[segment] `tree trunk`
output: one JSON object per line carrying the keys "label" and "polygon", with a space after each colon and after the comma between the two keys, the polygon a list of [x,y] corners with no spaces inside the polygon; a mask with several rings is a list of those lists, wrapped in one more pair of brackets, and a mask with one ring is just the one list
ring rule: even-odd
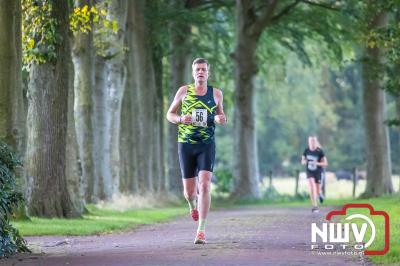
{"label": "tree trunk", "polygon": [[[82,171],[82,178],[85,184],[85,196],[86,202],[91,203],[95,202],[94,188],[95,184],[93,160],[93,131],[91,114],[92,116],[92,97],[94,82],[94,58],[93,37],[92,30],[87,33],[79,32],[75,34],[72,51],[75,73],[74,85],[75,101],[74,107],[76,134],[79,150],[79,159]],[[75,6],[82,7],[85,5],[92,6],[92,0],[75,0]]]}
{"label": "tree trunk", "polygon": [[126,61],[127,73],[126,86],[123,98],[122,114],[121,119],[121,145],[120,149],[122,170],[123,172],[122,178],[124,183],[121,187],[121,191],[125,191],[134,194],[139,193],[139,170],[138,151],[140,131],[139,130],[139,107],[139,101],[137,93],[137,86],[138,86],[135,74],[135,69],[136,69],[133,50],[133,37],[134,25],[132,21],[130,2],[129,4],[126,31],[126,44],[128,48]]}
{"label": "tree trunk", "polygon": [[111,189],[111,175],[109,166],[109,162],[110,154],[109,156],[108,144],[106,136],[106,130],[108,127],[109,119],[106,110],[106,100],[107,94],[105,76],[105,59],[97,55],[95,62],[95,84],[93,91],[93,112],[92,116],[93,130],[93,142],[94,176],[95,176],[94,183],[94,197],[95,201],[98,199],[104,200],[111,197],[110,187]]}
{"label": "tree trunk", "polygon": [[[400,120],[400,96],[397,96],[395,100],[396,112],[396,118],[399,122]],[[397,126],[397,131],[400,137],[400,125]],[[399,140],[397,147],[400,151],[400,142]],[[400,193],[400,183],[399,181],[399,186],[398,190]],[[400,69],[400,67],[397,68]]]}
{"label": "tree trunk", "polygon": [[127,10],[127,1],[123,0],[119,0],[117,1],[112,1],[109,7],[108,14],[108,19],[113,20],[117,20],[118,24],[118,33],[109,36],[109,40],[112,45],[108,48],[107,53],[110,57],[110,59],[106,61],[106,73],[107,79],[106,83],[107,91],[106,105],[107,119],[108,117],[106,132],[107,153],[110,157],[108,167],[110,168],[111,176],[111,195],[107,195],[107,199],[114,194],[119,192],[120,172],[120,149],[119,145],[120,137],[120,126],[122,99],[124,93],[126,76],[126,69],[124,61],[125,55],[124,49],[125,41],[124,37],[125,33]]}
{"label": "tree trunk", "polygon": [[[13,148],[22,159],[24,155],[26,139],[25,138],[25,125],[26,117],[25,108],[23,100],[22,73],[21,19],[21,0],[14,1],[0,1],[0,138]],[[14,211],[18,219],[27,218],[25,208],[22,204]],[[18,170],[17,173],[18,182],[24,190],[26,186],[23,177],[23,170]]]}
{"label": "tree trunk", "polygon": [[[135,146],[136,148],[135,140],[136,138],[134,117],[132,117],[134,105],[134,88],[132,84],[131,86],[130,69],[129,62],[127,64],[127,76],[126,87],[124,93],[121,112],[121,121],[120,144],[121,168],[121,174],[120,191],[122,192],[134,194],[138,193],[138,185],[136,181],[136,175],[135,171],[137,163],[135,160]],[[127,61],[132,61],[131,60],[130,52],[128,52],[127,57]],[[129,31],[129,25],[127,25],[127,31]]]}
{"label": "tree trunk", "polygon": [[26,160],[27,175],[32,181],[32,192],[28,207],[30,215],[45,217],[74,217],[79,216],[73,205],[67,189],[66,175],[65,171],[66,165],[66,153],[68,98],[70,51],[67,32],[69,24],[68,15],[68,3],[64,1],[53,1],[52,6],[52,17],[58,22],[54,30],[64,40],[56,45],[56,59],[40,64],[32,64],[30,73],[28,119],[28,136]]}
{"label": "tree trunk", "polygon": [[258,158],[257,153],[254,111],[254,100],[253,77],[256,72],[255,53],[257,40],[248,37],[240,31],[237,38],[237,45],[235,51],[236,74],[235,77],[235,97],[234,99],[236,108],[234,112],[234,145],[235,149],[234,154],[238,155],[234,157],[234,172],[233,172],[235,183],[233,196],[238,197],[254,197],[258,198],[260,195],[258,185]]}
{"label": "tree trunk", "polygon": [[[377,71],[377,66],[382,64],[382,51],[378,48],[366,48],[366,55],[367,59],[363,63],[363,95],[364,119],[366,138],[367,177],[367,182],[366,189],[363,195],[365,197],[379,196],[386,193],[392,193],[393,189],[391,177],[391,170],[390,153],[388,129],[384,122],[386,118],[386,100],[385,93],[382,89],[382,83],[380,78],[376,75]],[[374,16],[369,25],[369,29],[381,27],[386,23],[386,14],[382,12]]]}
{"label": "tree trunk", "polygon": [[84,203],[84,199],[85,189],[81,165],[79,162],[78,146],[75,123],[74,114],[74,75],[71,73],[74,73],[74,69],[73,62],[69,61],[70,72],[69,81],[68,104],[67,130],[66,151],[66,175],[68,191],[71,196],[71,199],[74,206],[78,213],[83,213],[85,208]]}
{"label": "tree trunk", "polygon": [[136,106],[134,116],[137,122],[137,128],[134,130],[139,133],[135,136],[137,145],[135,149],[135,159],[137,163],[137,178],[140,192],[152,192],[157,188],[157,184],[160,179],[160,167],[153,163],[155,159],[161,162],[162,158],[160,154],[155,154],[157,151],[153,145],[161,145],[160,141],[161,137],[160,121],[157,118],[156,109],[163,108],[160,106],[155,107],[157,103],[155,72],[153,64],[153,60],[152,47],[147,37],[149,32],[144,19],[145,7],[145,1],[130,1],[129,4],[129,38],[128,43],[130,43],[129,50],[132,51],[132,60],[130,63],[131,83],[134,87],[136,96],[135,105]]}
{"label": "tree trunk", "polygon": [[14,1],[1,1],[0,6],[0,87],[0,138],[6,141],[10,146],[21,155],[23,154],[24,139],[25,135],[24,130],[24,110],[22,88],[22,84],[21,31],[21,4],[20,0]]}
{"label": "tree trunk", "polygon": [[[257,48],[257,44],[262,32],[268,25],[271,21],[276,5],[277,1],[269,1],[260,10],[256,11],[255,3],[250,1],[240,0],[236,0],[236,46],[234,54],[234,58],[236,67],[235,80],[235,91],[234,100],[236,108],[234,112],[234,151],[233,166],[234,186],[233,197],[250,198],[259,198],[260,194],[258,186],[259,178],[259,166],[256,141],[254,102],[253,78],[257,71],[257,67],[255,53]],[[262,15],[256,15],[258,12]]]}
{"label": "tree trunk", "polygon": [[153,160],[153,165],[156,181],[156,188],[157,192],[165,192],[167,189],[167,185],[165,176],[164,157],[164,141],[163,126],[164,122],[163,107],[163,75],[162,52],[162,47],[153,48],[153,59],[155,87],[155,94],[153,112],[153,119],[155,127],[153,129],[153,135],[155,139],[153,146],[153,152],[154,156]]}
{"label": "tree trunk", "polygon": [[[172,35],[171,38],[171,47],[172,53],[170,59],[171,65],[169,98],[169,102],[172,102],[177,91],[181,86],[188,82],[186,73],[189,72],[191,67],[188,63],[190,39],[188,36],[190,36],[191,26],[188,24],[172,23],[171,28]],[[181,195],[183,190],[178,155],[178,146],[177,141],[178,129],[177,125],[168,122],[167,147],[167,172],[168,190],[176,195]],[[179,2],[183,5],[182,1]]]}

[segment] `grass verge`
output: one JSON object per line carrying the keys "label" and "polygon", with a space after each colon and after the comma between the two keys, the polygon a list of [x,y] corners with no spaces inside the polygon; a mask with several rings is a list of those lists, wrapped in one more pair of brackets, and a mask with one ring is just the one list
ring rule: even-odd
{"label": "grass verge", "polygon": [[139,225],[148,224],[165,221],[187,213],[187,209],[182,207],[166,208],[154,208],[122,211],[118,211],[107,209],[100,209],[89,205],[87,207],[90,213],[85,215],[80,219],[48,219],[33,217],[32,216],[30,221],[13,221],[12,223],[19,231],[22,236],[66,235],[71,236],[98,234],[133,229]]}

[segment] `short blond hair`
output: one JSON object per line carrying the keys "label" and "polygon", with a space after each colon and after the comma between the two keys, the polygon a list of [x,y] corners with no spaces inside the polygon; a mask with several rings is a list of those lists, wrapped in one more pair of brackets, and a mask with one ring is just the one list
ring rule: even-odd
{"label": "short blond hair", "polygon": [[194,59],[194,60],[192,64],[192,69],[194,65],[197,64],[203,64],[203,63],[207,64],[208,69],[210,68],[210,64],[209,64],[207,59],[203,58],[198,58]]}

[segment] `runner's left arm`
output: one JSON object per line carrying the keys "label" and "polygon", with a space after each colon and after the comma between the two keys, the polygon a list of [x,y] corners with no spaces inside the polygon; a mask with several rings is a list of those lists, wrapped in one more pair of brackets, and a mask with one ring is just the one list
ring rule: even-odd
{"label": "runner's left arm", "polygon": [[223,125],[227,123],[227,119],[223,109],[223,95],[221,90],[220,89],[216,89],[215,93],[216,103],[217,105],[216,110],[216,114],[214,118],[215,122],[218,124],[219,124]]}

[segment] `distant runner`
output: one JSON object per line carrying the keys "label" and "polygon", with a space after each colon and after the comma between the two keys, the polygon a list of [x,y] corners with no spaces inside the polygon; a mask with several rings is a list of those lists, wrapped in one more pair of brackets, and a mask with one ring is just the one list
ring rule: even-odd
{"label": "distant runner", "polygon": [[318,212],[317,198],[318,196],[321,204],[324,199],[323,195],[321,193],[321,178],[323,167],[327,167],[328,163],[327,159],[320,145],[316,136],[314,135],[308,137],[308,148],[305,149],[302,156],[301,163],[306,166],[306,171],[309,185],[311,202],[313,207],[311,212]]}

